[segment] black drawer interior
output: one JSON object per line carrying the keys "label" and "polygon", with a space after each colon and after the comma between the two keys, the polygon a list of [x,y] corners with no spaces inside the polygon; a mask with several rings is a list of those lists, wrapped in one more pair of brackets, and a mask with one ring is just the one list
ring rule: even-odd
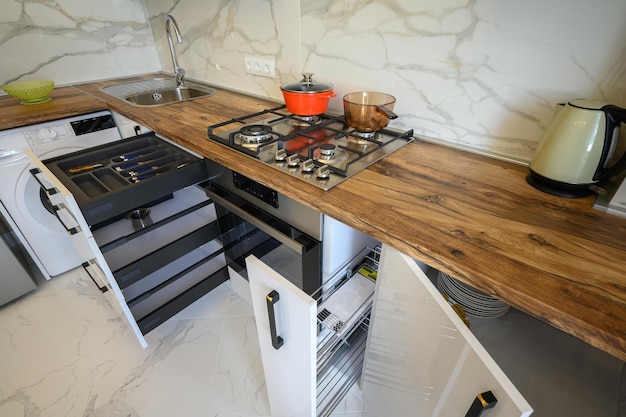
{"label": "black drawer interior", "polygon": [[206,167],[202,159],[158,137],[153,132],[65,155],[43,161],[50,171],[65,185],[75,198],[88,224],[93,225],[124,215],[130,211],[167,195],[179,189],[202,181],[207,178]]}

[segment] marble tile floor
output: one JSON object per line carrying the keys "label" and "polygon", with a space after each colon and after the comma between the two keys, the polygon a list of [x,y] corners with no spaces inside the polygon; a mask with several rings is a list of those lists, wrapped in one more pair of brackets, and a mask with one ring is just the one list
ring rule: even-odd
{"label": "marble tile floor", "polygon": [[[82,270],[75,270],[41,284],[38,290],[0,309],[0,417],[171,417],[245,417],[270,416],[252,308],[231,290],[228,281],[146,336],[150,347],[144,350]],[[472,330],[535,409],[534,417],[558,416],[602,417],[625,416],[624,407],[618,410],[617,397],[621,395],[626,406],[625,381],[620,385],[621,361],[515,310],[496,320],[472,319]],[[338,407],[332,417],[364,417],[358,390],[355,386]]]}
{"label": "marble tile floor", "polygon": [[[0,417],[169,417],[174,416],[197,417],[243,417],[270,416],[252,308],[231,290],[228,281],[146,336],[149,347],[144,350],[87,276],[80,270],[75,270],[41,284],[38,290],[0,309]],[[359,404],[347,397],[334,416],[355,416],[359,414],[343,413],[351,403]]]}

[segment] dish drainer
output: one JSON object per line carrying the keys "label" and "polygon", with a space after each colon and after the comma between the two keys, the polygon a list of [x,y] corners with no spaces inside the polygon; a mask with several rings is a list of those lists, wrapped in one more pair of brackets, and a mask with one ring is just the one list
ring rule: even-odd
{"label": "dish drainer", "polygon": [[[378,269],[380,254],[380,247],[366,249],[355,259],[361,259],[355,268],[348,269],[346,276],[335,282],[331,282],[322,286],[313,296],[318,302],[317,329],[317,416],[329,416],[334,409],[361,375],[375,285],[375,273]],[[328,306],[349,286],[357,280],[361,282],[359,286],[361,292],[350,300],[344,300],[353,313],[342,320],[330,311]]]}

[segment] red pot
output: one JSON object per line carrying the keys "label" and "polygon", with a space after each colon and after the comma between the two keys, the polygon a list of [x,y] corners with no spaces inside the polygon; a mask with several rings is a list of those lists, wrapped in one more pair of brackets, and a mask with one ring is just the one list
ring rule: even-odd
{"label": "red pot", "polygon": [[291,113],[302,116],[312,116],[322,114],[327,110],[330,98],[337,96],[333,91],[333,85],[329,83],[323,83],[317,82],[312,79],[313,73],[304,73],[302,81],[284,84],[281,88],[287,109]]}

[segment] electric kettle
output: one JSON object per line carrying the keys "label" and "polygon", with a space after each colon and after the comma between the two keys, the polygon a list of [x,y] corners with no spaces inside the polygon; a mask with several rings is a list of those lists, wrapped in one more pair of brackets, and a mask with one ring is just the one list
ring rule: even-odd
{"label": "electric kettle", "polygon": [[581,99],[571,101],[564,106],[555,117],[542,138],[529,165],[530,173],[527,177],[527,182],[536,188],[548,193],[566,197],[582,197],[593,193],[596,183],[608,179],[626,169],[626,153],[612,164],[613,157],[619,140],[620,124],[626,122],[626,110],[617,106],[597,101]]}

